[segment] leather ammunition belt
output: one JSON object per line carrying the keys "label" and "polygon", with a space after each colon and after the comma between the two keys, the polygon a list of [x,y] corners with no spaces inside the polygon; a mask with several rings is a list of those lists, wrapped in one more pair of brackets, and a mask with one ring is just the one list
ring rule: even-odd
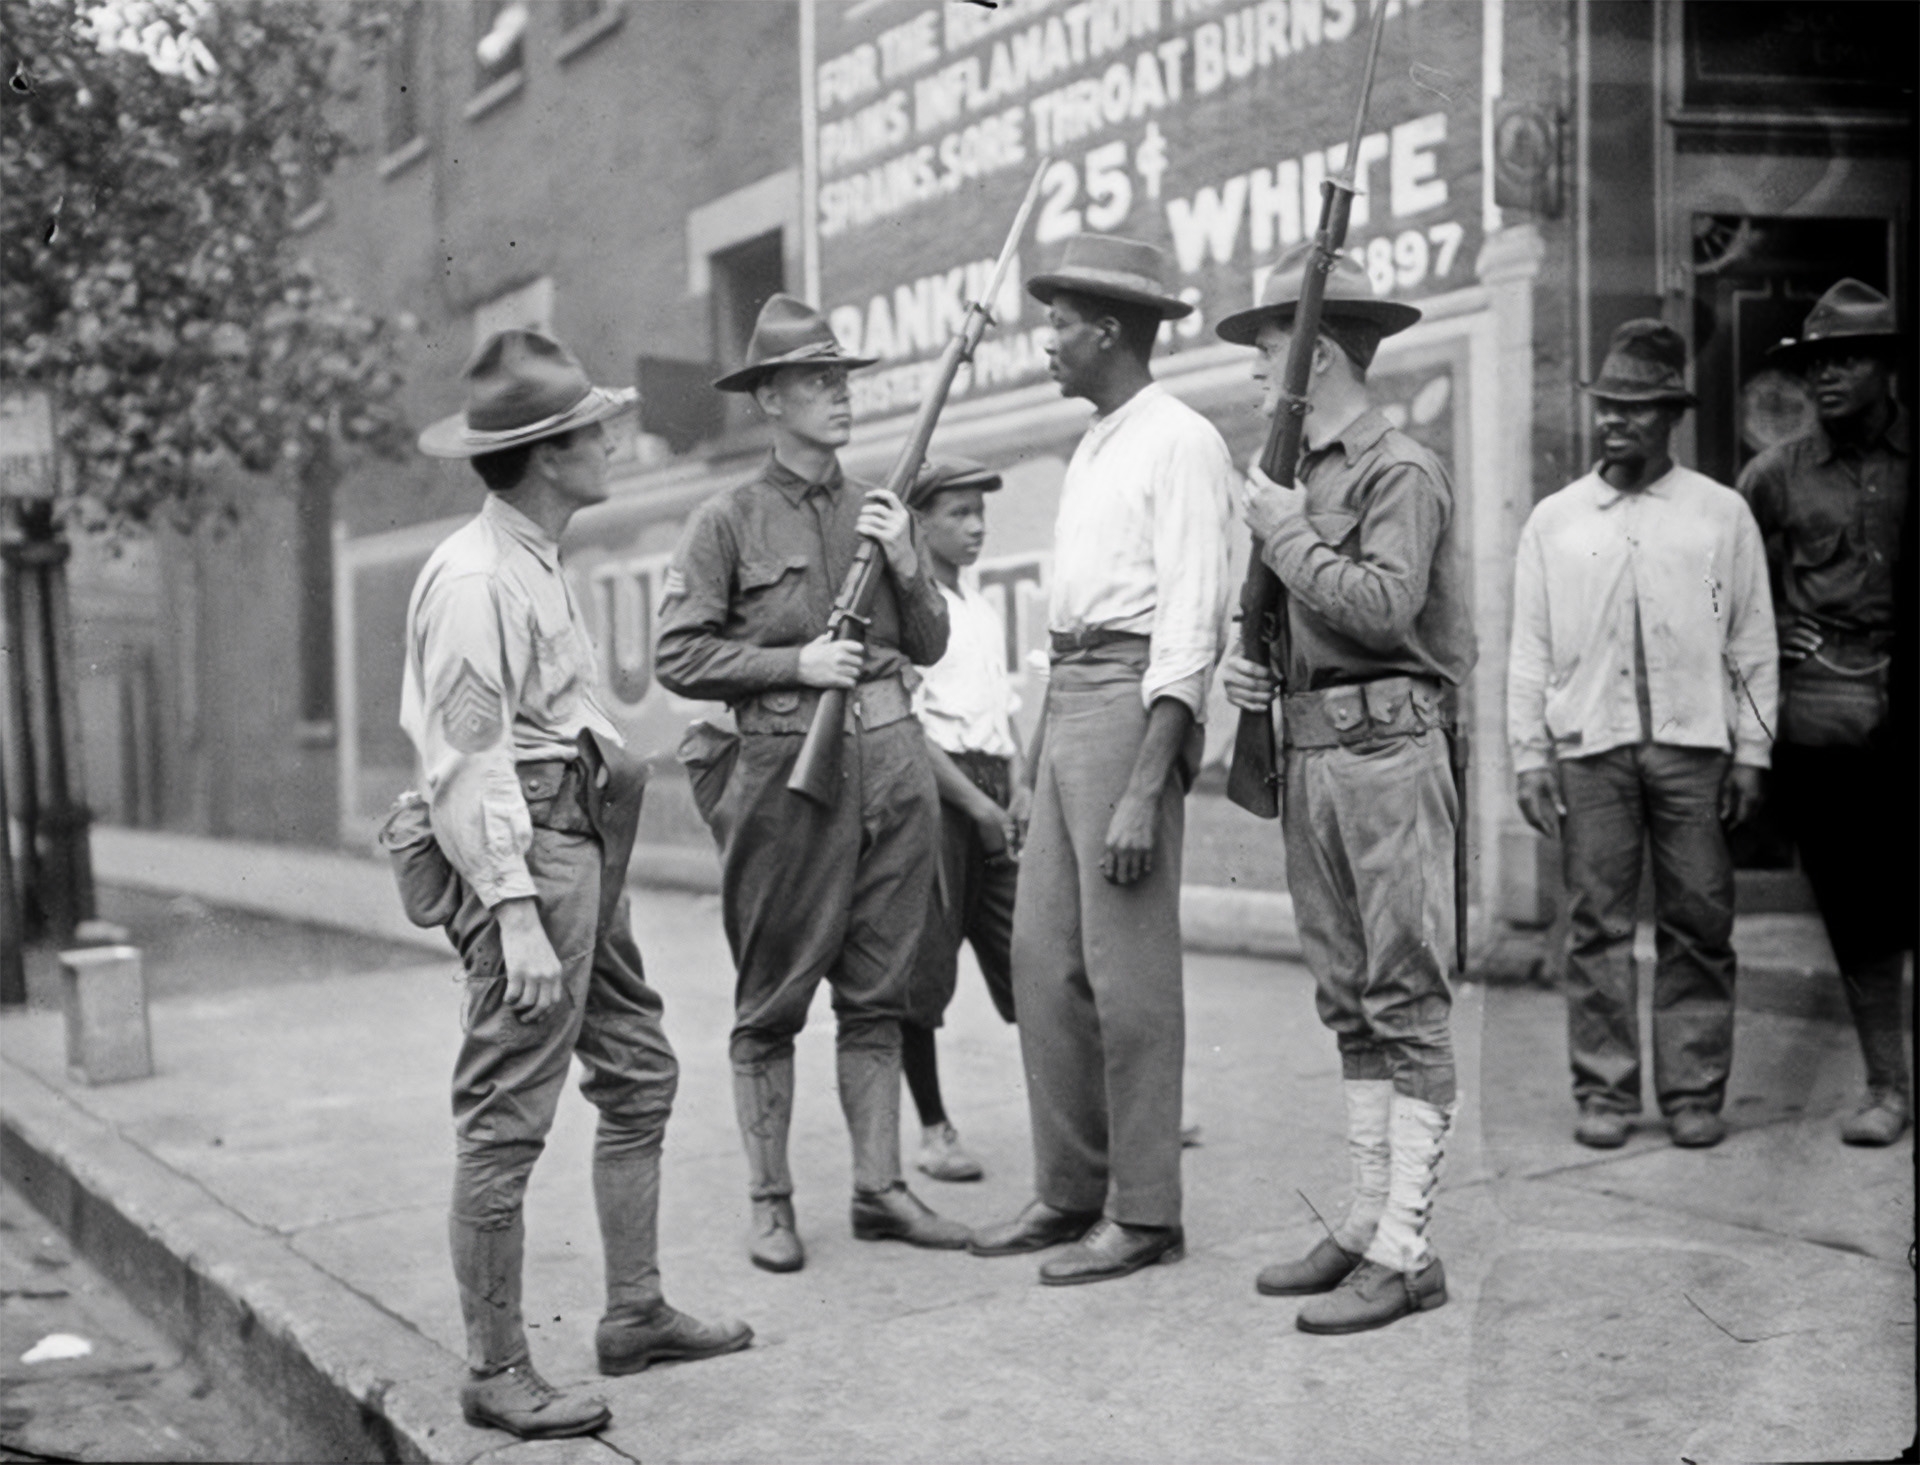
{"label": "leather ammunition belt", "polygon": [[[738,728],[742,734],[803,735],[810,729],[821,692],[813,688],[784,688],[745,699],[732,705]],[[898,675],[856,684],[847,697],[844,728],[848,731],[879,729],[912,716],[910,696]]]}
{"label": "leather ammunition belt", "polygon": [[587,780],[584,768],[578,759],[549,759],[518,763],[515,770],[533,824],[537,827],[565,833],[589,834],[596,832],[584,798]]}
{"label": "leather ammunition belt", "polygon": [[1054,660],[1076,653],[1094,651],[1113,646],[1148,645],[1149,637],[1143,634],[1102,627],[1088,627],[1074,632],[1050,631],[1050,651]]}
{"label": "leather ammunition belt", "polygon": [[1432,679],[1398,676],[1284,696],[1282,726],[1285,746],[1302,750],[1340,746],[1418,735],[1435,728],[1448,729],[1453,723],[1454,697],[1444,685]]}

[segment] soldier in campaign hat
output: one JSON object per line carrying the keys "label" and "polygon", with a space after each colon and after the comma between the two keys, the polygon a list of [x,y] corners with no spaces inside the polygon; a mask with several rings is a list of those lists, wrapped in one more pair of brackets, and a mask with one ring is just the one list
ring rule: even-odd
{"label": "soldier in campaign hat", "polygon": [[[836,453],[851,435],[850,371],[873,363],[843,350],[825,319],[802,300],[776,293],[762,308],[743,365],[714,383],[720,390],[750,394],[772,428],[773,448],[752,479],[703,503],[690,518],[668,570],[655,669],[662,684],[680,695],[729,704],[740,734],[724,779],[702,774],[709,755],[689,750],[697,795],[722,847],[722,913],[737,972],[731,1052],[736,1110],[748,1166],[753,1216],[748,1255],[757,1267],[783,1273],[803,1266],[786,1145],[795,1093],[794,1042],[822,979],[833,987],[839,1093],[853,1148],[852,1234],[939,1249],[964,1248],[968,1229],[933,1213],[904,1184],[900,1158],[901,1021],[934,882],[939,797],[903,674],[939,660],[948,642],[947,612],[906,507],[890,492],[846,480]],[[839,797],[824,810],[786,788],[823,688],[848,689]],[[880,543],[886,563],[862,644],[828,639],[828,617],[863,535]]]}
{"label": "soldier in campaign hat", "polygon": [[[1745,467],[1738,484],[1758,519],[1772,566],[1783,684],[1773,785],[1826,923],[1865,1060],[1866,1093],[1841,1128],[1847,1144],[1889,1145],[1907,1129],[1911,1111],[1907,1026],[1902,1010],[1902,968],[1914,945],[1914,891],[1920,880],[1914,861],[1915,531],[1910,417],[1892,391],[1904,341],[1889,297],[1856,279],[1842,279],[1816,302],[1800,334],[1769,353],[1778,364],[1805,375],[1816,417],[1806,434],[1767,449]],[[1885,838],[1887,809],[1897,811],[1894,838]]]}
{"label": "soldier in campaign hat", "polygon": [[1734,1036],[1733,864],[1726,831],[1757,809],[1770,750],[1775,694],[1773,623],[1759,534],[1734,491],[1672,461],[1669,434],[1696,398],[1686,385],[1686,347],[1677,330],[1643,318],[1617,328],[1597,378],[1587,385],[1601,458],[1593,470],[1536,505],[1518,544],[1508,691],[1509,738],[1522,814],[1541,833],[1560,839],[1571,910],[1565,984],[1577,1141],[1594,1148],[1620,1147],[1642,1105],[1634,927],[1645,845],[1651,852],[1659,942],[1653,978],[1652,1088],[1674,1144],[1702,1148],[1719,1142]]}
{"label": "soldier in campaign hat", "polygon": [[[1338,1037],[1353,1193],[1338,1226],[1302,1260],[1268,1266],[1256,1280],[1263,1295],[1314,1295],[1296,1317],[1302,1331],[1342,1334],[1381,1326],[1446,1301],[1444,1270],[1426,1235],[1444,1141],[1457,1102],[1447,972],[1453,947],[1453,823],[1458,816],[1447,739],[1459,688],[1476,658],[1458,502],[1447,469],[1435,455],[1390,425],[1369,399],[1366,375],[1380,341],[1419,320],[1416,307],[1376,297],[1364,272],[1342,255],[1330,273],[1313,353],[1297,485],[1277,485],[1253,468],[1244,493],[1244,516],[1287,594],[1281,666],[1230,655],[1222,678],[1230,700],[1244,711],[1267,712],[1283,674],[1284,826],[1289,885],[1321,1019]],[[1221,320],[1217,334],[1258,351],[1253,370],[1269,414],[1280,409],[1281,380],[1312,245],[1281,261],[1254,307]]]}
{"label": "soldier in campaign hat", "polygon": [[468,1421],[532,1438],[591,1433],[610,1419],[604,1402],[551,1388],[532,1367],[522,1316],[523,1196],[574,1057],[585,1067],[582,1092],[600,1111],[593,1158],[593,1188],[603,1244],[608,1304],[595,1336],[600,1370],[623,1375],[665,1360],[705,1357],[746,1347],[753,1334],[742,1322],[700,1323],[664,1302],[657,1257],[661,1142],[677,1086],[677,1061],[662,1028],[662,999],[646,979],[623,890],[645,776],[604,707],[591,635],[564,575],[558,539],[575,510],[606,498],[608,443],[603,423],[634,405],[636,391],[598,388],[566,348],[538,331],[508,330],[489,337],[467,367],[468,404],[420,434],[423,453],[470,462],[489,491],[479,515],[437,547],[418,576],[407,613],[401,722],[419,754],[425,798],[405,797],[383,831],[410,915],[421,925],[443,925],[466,965],[464,1032],[452,1082],[457,1153],[449,1231],[471,1369],[461,1395]]}
{"label": "soldier in campaign hat", "polygon": [[1067,1285],[1118,1277],[1183,1255],[1180,1168],[1184,1015],[1178,902],[1186,794],[1198,765],[1207,687],[1226,634],[1228,534],[1234,473],[1223,439],[1206,419],[1153,382],[1149,361],[1162,323],[1192,311],[1167,284],[1168,260],[1154,245],[1113,236],[1083,234],[1068,240],[1060,266],[1029,279],[1028,292],[1048,306],[1050,371],[1065,395],[1088,399],[1096,412],[1067,469],[1056,522],[1049,613],[1052,666],[1014,916],[1013,970],[1033,1134],[1036,1198],[1016,1219],[976,1233],[973,1252],[992,1257],[1073,1243],[1039,1268],[1042,1284]]}

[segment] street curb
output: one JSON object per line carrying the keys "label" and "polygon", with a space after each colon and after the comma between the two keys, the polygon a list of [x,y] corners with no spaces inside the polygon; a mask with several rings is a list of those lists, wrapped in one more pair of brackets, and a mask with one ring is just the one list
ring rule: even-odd
{"label": "street curb", "polygon": [[8,1181],[245,1411],[261,1431],[262,1459],[352,1461],[471,1461],[512,1441],[465,1424],[454,1398],[462,1361],[299,1254],[286,1237],[255,1224],[149,1154],[28,1070],[0,1057],[7,1101],[0,1118],[0,1164]]}

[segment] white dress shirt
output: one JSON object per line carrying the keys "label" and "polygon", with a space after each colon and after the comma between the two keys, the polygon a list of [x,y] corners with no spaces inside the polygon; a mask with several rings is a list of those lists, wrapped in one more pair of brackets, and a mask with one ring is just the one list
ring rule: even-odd
{"label": "white dress shirt", "polygon": [[1640,618],[1653,743],[1730,751],[1741,765],[1768,767],[1777,696],[1778,656],[1764,547],[1752,513],[1736,491],[1678,465],[1641,491],[1623,494],[1593,472],[1537,504],[1523,530],[1518,551],[1508,678],[1509,740],[1516,773],[1548,767],[1552,757],[1579,759],[1643,740],[1635,676],[1635,617]]}
{"label": "white dress shirt", "polygon": [[1114,411],[1094,421],[1078,445],[1066,471],[1055,529],[1049,624],[1052,631],[1074,632],[1098,628],[1149,635],[1150,660],[1141,685],[1144,703],[1172,695],[1203,719],[1209,678],[1226,641],[1230,603],[1228,574],[1232,487],[1238,478],[1226,446],[1213,424],[1156,384],[1149,384]]}
{"label": "white dress shirt", "polygon": [[437,546],[416,581],[408,610],[400,723],[415,746],[435,837],[459,874],[487,906],[536,893],[524,859],[532,841],[532,826],[515,770],[517,763],[576,757],[578,733],[585,727],[616,747],[624,741],[599,700],[597,663],[587,626],[562,572],[557,541],[524,515],[490,492],[480,514]]}
{"label": "white dress shirt", "polygon": [[932,743],[949,753],[981,753],[1010,759],[1016,747],[1009,717],[1018,705],[1008,676],[1005,625],[980,591],[973,570],[961,569],[959,591],[940,584],[948,615],[949,635],[946,650],[938,662],[921,670],[920,683],[913,693],[913,707]]}

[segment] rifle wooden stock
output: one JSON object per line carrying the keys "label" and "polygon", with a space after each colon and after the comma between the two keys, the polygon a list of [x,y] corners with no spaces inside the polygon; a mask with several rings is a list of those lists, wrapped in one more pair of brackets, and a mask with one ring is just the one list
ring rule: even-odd
{"label": "rifle wooden stock", "polygon": [[1470,757],[1469,736],[1463,721],[1464,712],[1457,709],[1450,741],[1450,765],[1457,806],[1454,836],[1454,892],[1456,976],[1461,980],[1466,980],[1469,954],[1468,910],[1469,806],[1468,800]]}
{"label": "rifle wooden stock", "polygon": [[[1262,471],[1275,483],[1292,486],[1297,469],[1304,429],[1313,350],[1319,332],[1328,277],[1346,240],[1354,191],[1354,169],[1362,139],[1387,9],[1383,2],[1375,10],[1361,92],[1342,175],[1322,180],[1322,210],[1293,322],[1280,399],[1261,460]],[[1225,791],[1232,802],[1263,819],[1279,816],[1283,775],[1271,708],[1258,713],[1241,711]],[[1283,585],[1264,561],[1262,542],[1254,537],[1241,598],[1241,655],[1252,662],[1277,665],[1283,694],[1288,639]]]}
{"label": "rifle wooden stock", "polygon": [[[910,431],[883,486],[903,501],[915,479],[960,366],[970,359],[991,321],[990,304],[999,292],[1037,198],[1050,158],[1041,159],[981,299],[971,304],[960,329],[949,340],[940,357],[938,372],[920,404]],[[831,803],[839,783],[840,743],[846,711],[846,689],[825,688],[786,787],[823,807]],[[830,615],[827,631],[834,640],[864,642],[883,557],[877,541],[863,537]]]}

